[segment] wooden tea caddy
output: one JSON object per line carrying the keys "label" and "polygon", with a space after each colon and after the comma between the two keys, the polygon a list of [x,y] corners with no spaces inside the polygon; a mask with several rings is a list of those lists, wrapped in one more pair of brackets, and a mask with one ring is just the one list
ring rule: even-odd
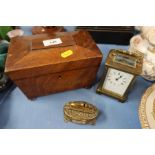
{"label": "wooden tea caddy", "polygon": [[[53,34],[44,34],[28,36],[17,37],[12,39],[10,44],[7,58],[6,63],[5,71],[9,76],[30,100],[37,97],[59,92],[85,87],[90,87],[95,79],[96,79],[96,75],[102,59],[102,54],[94,41],[90,35],[87,31],[76,31],[74,32],[61,32]],[[45,41],[50,44],[49,40],[52,40],[52,45],[45,46],[42,41]],[[54,44],[55,39],[62,41],[57,44]]]}

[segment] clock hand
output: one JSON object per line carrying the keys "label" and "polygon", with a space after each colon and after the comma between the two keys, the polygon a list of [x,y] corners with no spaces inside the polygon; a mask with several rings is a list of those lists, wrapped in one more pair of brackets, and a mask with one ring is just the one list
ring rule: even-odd
{"label": "clock hand", "polygon": [[117,78],[116,77],[116,81],[117,81],[121,78],[123,77],[121,76]]}

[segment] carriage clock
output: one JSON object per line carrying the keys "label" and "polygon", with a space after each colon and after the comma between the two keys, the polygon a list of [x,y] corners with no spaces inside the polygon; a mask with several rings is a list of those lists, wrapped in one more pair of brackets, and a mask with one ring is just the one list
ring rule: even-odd
{"label": "carriage clock", "polygon": [[123,102],[127,99],[127,95],[130,88],[134,82],[137,76],[141,74],[142,70],[143,58],[143,56],[135,54],[131,54],[127,51],[123,50],[119,50],[113,49],[111,50],[110,50],[109,54],[106,60],[105,66],[106,70],[99,84],[97,89],[97,93],[102,94],[102,93],[110,96],[116,98],[122,102]]}

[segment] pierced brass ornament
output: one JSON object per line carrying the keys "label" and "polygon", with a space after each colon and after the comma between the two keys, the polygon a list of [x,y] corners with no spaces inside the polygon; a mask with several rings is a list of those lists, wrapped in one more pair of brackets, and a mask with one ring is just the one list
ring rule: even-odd
{"label": "pierced brass ornament", "polygon": [[92,125],[96,123],[96,119],[99,113],[99,110],[93,105],[84,101],[72,101],[67,103],[66,103],[64,107],[64,118],[65,122],[69,122],[68,121],[75,123],[82,124],[92,124]]}

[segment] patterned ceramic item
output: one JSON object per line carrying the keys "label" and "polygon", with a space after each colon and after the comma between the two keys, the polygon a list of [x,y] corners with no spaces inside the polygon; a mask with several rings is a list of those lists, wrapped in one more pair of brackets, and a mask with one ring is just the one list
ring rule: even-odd
{"label": "patterned ceramic item", "polygon": [[149,33],[148,37],[149,47],[148,47],[151,52],[154,53],[155,53],[155,32],[153,33]]}
{"label": "patterned ceramic item", "polygon": [[9,31],[7,34],[10,39],[14,37],[22,36],[24,33],[24,31],[20,29],[14,29],[16,30]]}
{"label": "patterned ceramic item", "polygon": [[143,128],[149,129],[147,128],[155,129],[155,84],[152,85],[152,86],[147,89],[143,96],[141,100],[141,102],[139,106],[139,116],[142,127]]}
{"label": "patterned ceramic item", "polygon": [[137,35],[133,37],[132,38],[130,41],[130,45],[129,49],[130,53],[134,53],[141,54],[144,56],[143,65],[143,67],[142,76],[146,79],[150,81],[154,81],[155,79],[155,52],[153,52],[154,48],[152,43],[151,45],[150,43],[147,39],[143,39],[141,35]]}
{"label": "patterned ceramic item", "polygon": [[141,33],[142,37],[148,40],[149,39],[149,35],[155,33],[155,27],[153,26],[142,26],[141,29]]}

